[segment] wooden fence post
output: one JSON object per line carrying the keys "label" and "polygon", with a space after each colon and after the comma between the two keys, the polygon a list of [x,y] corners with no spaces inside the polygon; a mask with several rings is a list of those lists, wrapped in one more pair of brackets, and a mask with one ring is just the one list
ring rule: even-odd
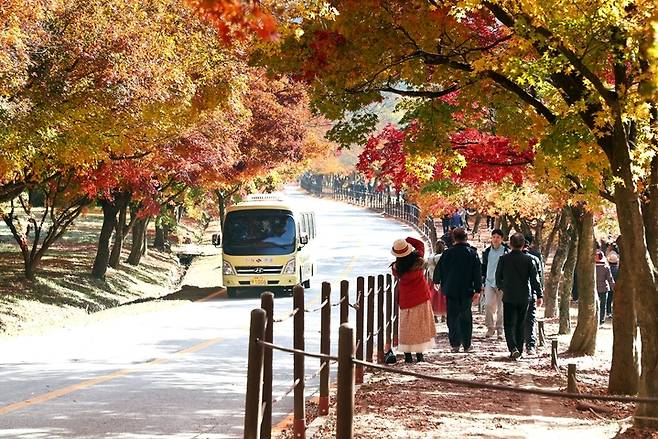
{"label": "wooden fence post", "polygon": [[393,346],[398,347],[399,323],[399,310],[400,312],[399,303],[399,283],[397,279],[394,279],[394,301],[393,312],[394,316],[393,329],[393,338],[392,342]]}
{"label": "wooden fence post", "polygon": [[247,387],[246,392],[244,428],[244,439],[259,439],[261,426],[260,422],[261,418],[262,396],[263,370],[263,358],[264,350],[263,346],[257,343],[257,340],[263,340],[265,334],[266,312],[262,309],[258,308],[251,311],[250,331],[248,353]]}
{"label": "wooden fence post", "polygon": [[[305,401],[304,392],[305,384],[304,380],[305,366],[305,358],[303,354],[294,353],[294,411],[293,432],[295,439],[305,439],[305,432],[306,428],[305,417]],[[297,311],[293,318],[293,333],[294,331],[293,342],[294,348],[298,350],[304,350],[304,317],[305,313],[304,308],[304,288],[300,285],[296,285],[293,289],[293,308]]]}
{"label": "wooden fence post", "polygon": [[[364,285],[364,277],[360,275],[357,279],[357,298],[356,323],[356,358],[359,360],[363,360],[364,356],[364,313],[365,295],[366,293]],[[357,384],[363,384],[364,371],[362,365],[357,365],[355,372],[355,380]]]}
{"label": "wooden fence post", "polygon": [[367,337],[366,346],[366,361],[371,363],[373,361],[374,331],[374,301],[376,292],[375,289],[375,276],[368,276],[368,297],[367,301],[368,305],[367,310],[367,330],[366,339]]}
{"label": "wooden fence post", "polygon": [[385,333],[384,322],[384,274],[377,275],[377,303],[378,301],[377,310],[377,361],[380,365],[384,363],[384,337]]}
{"label": "wooden fence post", "polygon": [[348,322],[349,316],[349,282],[346,280],[342,280],[340,284],[340,301],[341,299],[340,308],[340,324]]}
{"label": "wooden fence post", "polygon": [[568,366],[568,373],[567,378],[568,376],[567,392],[570,393],[578,393],[576,373],[577,367],[575,363],[569,363]]}
{"label": "wooden fence post", "polygon": [[544,321],[540,319],[537,323],[538,327],[538,347],[543,347],[545,344],[545,336]]}
{"label": "wooden fence post", "polygon": [[[272,371],[273,349],[265,349],[264,352],[263,392],[262,396],[263,406],[263,410],[260,435],[260,439],[267,439],[271,438],[272,417]],[[270,292],[265,292],[261,294],[261,307],[266,313],[266,321],[264,339],[266,342],[273,343],[273,317],[274,295]]]}
{"label": "wooden fence post", "polygon": [[386,329],[385,334],[385,345],[384,349],[386,353],[388,350],[392,349],[392,325],[393,327],[392,318],[393,299],[392,288],[392,274],[386,274],[386,314],[385,319],[386,323],[385,325]]}
{"label": "wooden fence post", "polygon": [[[322,282],[321,300],[323,304],[326,301],[321,310],[321,333],[320,350],[322,354],[330,355],[331,316],[331,286],[329,282]],[[324,358],[320,360],[323,368],[320,373],[320,384],[319,411],[321,415],[327,415],[329,410],[329,388],[330,366],[329,360]]]}
{"label": "wooden fence post", "polygon": [[353,439],[353,434],[354,391],[354,364],[352,360],[354,353],[354,333],[352,327],[347,323],[343,323],[339,328],[338,364],[337,385],[337,400],[336,439]]}
{"label": "wooden fence post", "polygon": [[552,340],[551,353],[551,367],[555,369],[559,369],[558,360],[558,340]]}

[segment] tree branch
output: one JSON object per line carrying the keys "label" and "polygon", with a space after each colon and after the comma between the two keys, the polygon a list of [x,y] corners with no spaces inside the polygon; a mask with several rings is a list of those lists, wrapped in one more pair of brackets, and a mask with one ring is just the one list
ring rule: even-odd
{"label": "tree branch", "polygon": [[378,89],[377,90],[381,92],[387,92],[403,96],[414,97],[437,98],[445,96],[458,90],[464,87],[455,85],[454,85],[445,89],[433,91],[429,90],[407,90],[397,89],[389,85]]}

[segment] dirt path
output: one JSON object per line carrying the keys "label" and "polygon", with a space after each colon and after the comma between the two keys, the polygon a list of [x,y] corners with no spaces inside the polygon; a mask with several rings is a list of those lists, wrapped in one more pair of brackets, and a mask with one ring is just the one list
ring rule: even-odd
{"label": "dirt path", "polygon": [[[658,433],[629,430],[631,414],[634,408],[632,404],[596,403],[604,408],[599,413],[578,409],[575,401],[506,392],[473,389],[383,372],[371,373],[355,395],[354,438],[434,438],[489,437],[524,438],[528,437],[577,438],[599,438],[628,437],[658,438]],[[438,325],[437,348],[427,354],[425,363],[407,365],[400,359],[393,367],[411,370],[438,376],[526,387],[536,387],[549,390],[563,390],[566,386],[566,362],[579,363],[579,379],[581,390],[594,393],[605,393],[609,360],[607,349],[600,352],[601,356],[561,360],[563,370],[559,373],[550,367],[550,347],[541,348],[536,356],[525,356],[515,362],[509,361],[504,340],[486,339],[482,316],[475,316],[473,353],[450,353],[445,322]],[[319,438],[334,438],[335,414],[333,410],[312,437]],[[555,335],[557,326],[549,323],[546,329],[547,336]],[[280,438],[293,437],[289,431],[284,431]]]}

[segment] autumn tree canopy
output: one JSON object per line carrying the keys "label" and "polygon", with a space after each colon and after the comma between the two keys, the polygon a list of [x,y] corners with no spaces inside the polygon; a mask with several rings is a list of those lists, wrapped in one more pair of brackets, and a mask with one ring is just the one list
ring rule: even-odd
{"label": "autumn tree canopy", "polygon": [[[340,122],[332,134],[340,142],[362,142],[378,121],[370,107],[388,93],[404,97],[401,107],[409,121],[416,120],[418,133],[413,147],[418,156],[455,157],[450,136],[464,128],[483,129],[479,123],[467,127],[454,113],[480,120],[482,102],[489,109],[495,133],[516,145],[535,144],[538,179],[558,181],[569,191],[594,203],[598,196],[615,202],[623,236],[622,251],[635,272],[627,287],[635,296],[636,310],[642,325],[642,359],[641,394],[658,395],[658,350],[647,346],[658,346],[658,324],[653,316],[658,315],[658,278],[655,267],[658,262],[658,209],[649,200],[656,196],[658,185],[658,156],[656,152],[658,109],[655,105],[657,40],[655,2],[575,1],[546,2],[542,1],[477,0],[438,2],[431,0],[360,2],[338,0],[327,2],[309,2],[306,14],[295,13],[287,19],[281,43],[262,49],[261,58],[272,67],[303,78],[310,84],[312,107],[329,118]],[[639,404],[637,422],[655,425],[658,408]],[[586,248],[580,256],[587,260]]]}

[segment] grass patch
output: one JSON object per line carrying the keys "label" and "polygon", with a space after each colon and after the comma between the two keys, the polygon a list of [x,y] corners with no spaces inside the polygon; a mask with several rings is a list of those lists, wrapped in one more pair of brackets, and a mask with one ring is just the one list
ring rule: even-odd
{"label": "grass patch", "polygon": [[[37,280],[27,281],[23,275],[23,264],[19,249],[6,225],[0,224],[0,335],[9,336],[21,333],[38,333],[73,316],[90,313],[113,307],[142,298],[163,296],[175,289],[184,271],[177,258],[173,255],[150,249],[137,268],[125,263],[131,245],[131,236],[126,238],[120,267],[116,270],[109,268],[105,281],[94,279],[90,274],[102,222],[102,213],[97,209],[92,209],[84,216],[78,219],[62,238],[46,254],[37,270]],[[173,242],[199,242],[202,232],[201,224],[194,220],[185,218],[173,236]],[[149,242],[153,242],[154,229],[152,223],[149,232]]]}

